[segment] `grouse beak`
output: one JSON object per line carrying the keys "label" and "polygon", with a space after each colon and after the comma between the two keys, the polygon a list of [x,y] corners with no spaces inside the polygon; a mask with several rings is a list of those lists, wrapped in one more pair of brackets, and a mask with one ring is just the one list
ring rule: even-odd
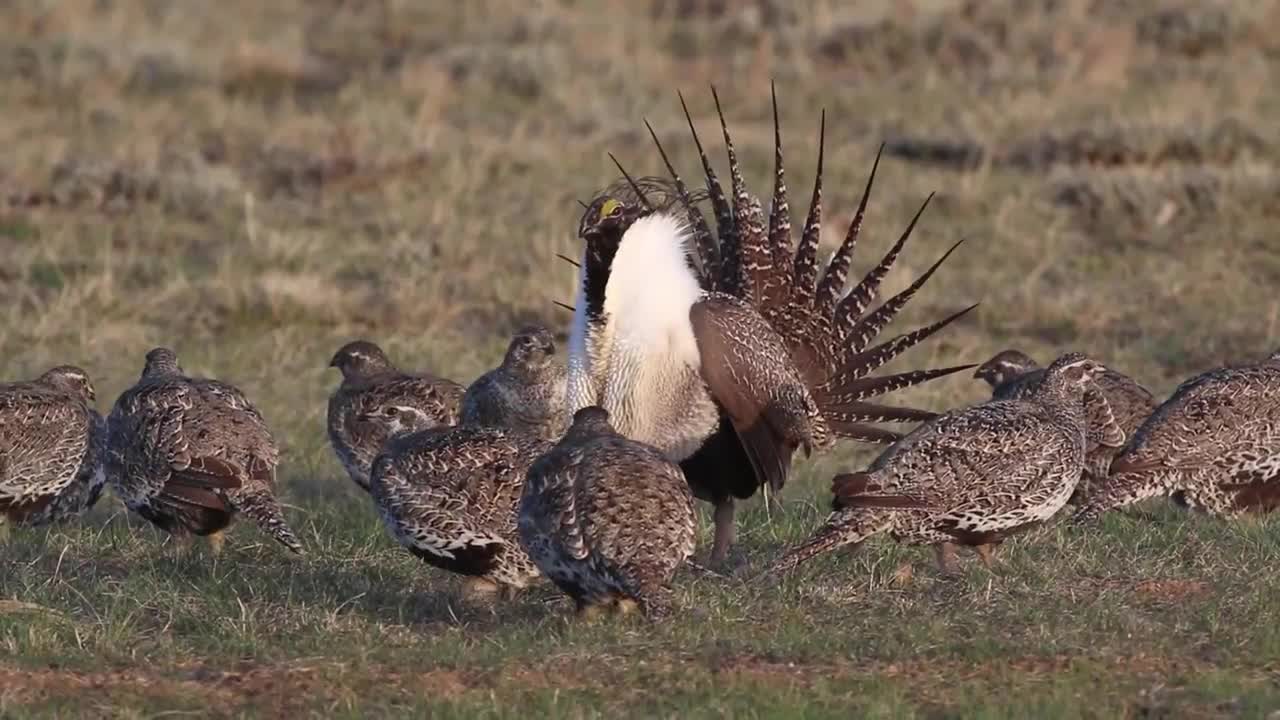
{"label": "grouse beak", "polygon": [[96,401],[96,393],[95,389],[91,386],[86,388],[87,392],[87,396],[90,401]]}

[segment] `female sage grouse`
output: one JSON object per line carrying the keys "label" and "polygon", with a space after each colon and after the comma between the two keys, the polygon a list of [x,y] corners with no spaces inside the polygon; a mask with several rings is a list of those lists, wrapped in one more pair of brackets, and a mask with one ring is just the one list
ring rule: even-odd
{"label": "female sage grouse", "polygon": [[1101,492],[1094,495],[1076,515],[1076,520],[1092,520],[1108,510],[1160,495],[1171,495],[1179,504],[1219,516],[1233,516],[1250,511],[1266,513],[1280,506],[1280,349],[1259,365],[1213,370],[1183,383],[1138,429],[1129,445],[1111,464],[1111,475]]}
{"label": "female sage grouse", "polygon": [[868,399],[972,366],[910,371],[874,377],[872,372],[964,314],[966,310],[874,346],[873,341],[945,259],[946,254],[905,290],[870,311],[882,280],[899,255],[924,207],[880,263],[848,294],[843,290],[875,172],[875,166],[844,241],[821,272],[817,258],[821,220],[821,145],[813,196],[798,246],[793,244],[775,101],[775,180],[769,217],[746,189],[721,112],[720,119],[728,153],[732,198],[726,196],[693,131],[718,229],[715,238],[685,185],[658,146],[672,179],[621,182],[590,202],[578,230],[585,244],[570,344],[569,373],[570,410],[599,404],[622,435],[653,446],[681,465],[695,496],[714,503],[716,532],[711,561],[722,562],[733,538],[734,498],[750,498],[762,484],[778,491],[786,480],[794,450],[826,447],[832,435],[873,442],[893,442],[901,435],[869,423],[923,421],[935,416],[924,410],[880,405]]}
{"label": "female sage grouse", "polygon": [[157,347],[148,353],[140,380],[118,398],[108,420],[107,474],[113,488],[128,508],[171,534],[208,536],[213,553],[220,552],[224,531],[238,511],[246,513],[265,532],[297,554],[302,554],[302,545],[286,523],[274,492],[278,449],[260,413],[238,389],[221,381],[186,376],[172,350]]}
{"label": "female sage grouse", "polygon": [[[408,374],[398,370],[378,345],[367,341],[356,341],[343,345],[329,363],[343,374],[341,384],[329,399],[327,425],[331,446],[353,481],[367,492],[371,465],[388,440],[386,428],[400,423],[415,429],[456,424],[464,388],[452,381],[427,374]],[[392,416],[378,423],[361,422],[358,418],[368,415],[374,407]]]}
{"label": "female sage grouse", "polygon": [[92,406],[96,394],[86,372],[74,366],[53,367],[34,381],[0,384],[0,532],[7,532],[7,522],[35,526],[74,518],[95,504],[104,485],[103,459],[106,433],[104,419]]}
{"label": "female sage grouse", "polygon": [[679,467],[654,448],[625,438],[611,427],[606,410],[593,406],[578,410],[567,434],[551,451],[537,460],[529,470],[519,514],[520,538],[539,569],[574,600],[581,614],[614,607],[624,613],[638,607],[650,616],[660,615],[669,607],[668,586],[677,568],[694,553],[696,525],[690,490]]}
{"label": "female sage grouse", "polygon": [[[467,390],[463,415],[474,422],[451,427],[428,429],[394,437],[374,464],[370,490],[388,531],[399,543],[432,566],[469,577],[465,591],[474,598],[490,597],[501,589],[506,593],[528,586],[540,574],[517,539],[516,518],[525,475],[531,463],[551,446],[552,427],[559,428],[564,414],[563,374],[552,371],[554,346],[539,331],[527,329],[515,336],[499,374],[488,374]],[[373,412],[369,420],[388,417],[385,413]],[[540,416],[546,424],[535,423]]]}
{"label": "female sage grouse", "polygon": [[[1111,461],[1156,407],[1156,401],[1149,391],[1131,378],[1109,368],[1103,368],[1095,377],[1092,386],[1086,390],[1085,403],[1088,426],[1088,443],[1085,475],[1073,502],[1078,502],[1103,484],[1108,476]],[[999,353],[978,368],[974,376],[992,385],[992,399],[1016,399],[1028,396],[1046,372],[1029,356],[1017,350],[1010,349]]]}
{"label": "female sage grouse", "polygon": [[529,432],[550,440],[558,440],[567,427],[566,382],[566,367],[556,358],[554,339],[549,330],[532,324],[521,329],[510,342],[501,366],[482,375],[469,386],[461,402],[461,424],[500,427],[520,432]]}
{"label": "female sage grouse", "polygon": [[984,562],[989,564],[991,548],[1009,534],[1049,518],[1065,504],[1078,483],[1085,463],[1086,429],[1083,392],[1101,366],[1079,354],[1065,354],[1048,367],[1040,384],[1023,399],[995,400],[982,405],[952,411],[919,427],[879,456],[866,471],[838,476],[833,481],[833,513],[815,534],[776,563],[773,569],[782,573],[823,552],[858,543],[875,534],[888,531],[899,542],[935,544],[943,572],[953,570],[955,543],[976,547]]}

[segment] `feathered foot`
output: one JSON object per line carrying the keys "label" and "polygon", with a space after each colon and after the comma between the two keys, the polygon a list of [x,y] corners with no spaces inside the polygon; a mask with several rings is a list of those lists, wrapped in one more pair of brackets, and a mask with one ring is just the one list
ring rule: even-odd
{"label": "feathered foot", "polygon": [[303,546],[286,522],[281,508],[275,497],[265,492],[242,495],[238,500],[239,509],[254,520],[258,527],[292,552],[298,555],[304,555]]}
{"label": "feathered foot", "polygon": [[641,610],[639,603],[633,598],[620,596],[615,601],[615,608],[617,613],[623,616],[629,616],[639,614]]}
{"label": "feathered foot", "polygon": [[609,607],[605,603],[578,604],[576,612],[577,619],[583,622],[592,623],[599,621],[609,611]]}
{"label": "feathered foot", "polygon": [[728,498],[715,505],[713,516],[714,532],[713,546],[708,559],[708,565],[712,568],[723,567],[727,559],[728,553],[736,538],[735,513],[735,506],[733,498]]}
{"label": "feathered foot", "polygon": [[210,555],[216,558],[221,555],[225,542],[225,533],[222,529],[212,533],[207,536]]}
{"label": "feathered foot", "polygon": [[467,601],[485,605],[492,604],[503,595],[503,588],[490,579],[481,577],[469,577],[463,583],[461,596]]}
{"label": "feathered foot", "polygon": [[959,574],[959,570],[956,553],[956,548],[954,544],[947,542],[935,544],[934,548],[936,559],[940,572],[945,575],[954,575]]}
{"label": "feathered foot", "polygon": [[983,544],[975,547],[975,550],[984,566],[989,571],[993,569],[994,547],[992,544]]}

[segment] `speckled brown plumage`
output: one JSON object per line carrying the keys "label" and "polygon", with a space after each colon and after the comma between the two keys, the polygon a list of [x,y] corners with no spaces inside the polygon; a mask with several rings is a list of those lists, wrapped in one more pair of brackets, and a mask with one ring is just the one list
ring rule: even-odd
{"label": "speckled brown plumage", "polygon": [[1184,506],[1227,518],[1248,512],[1269,512],[1280,506],[1280,350],[1258,365],[1214,369],[1183,383],[1137,430],[1131,443],[1112,461],[1111,474],[1102,490],[1094,495],[1076,515],[1078,521],[1093,520],[1105,512],[1151,497],[1169,495]]}
{"label": "speckled brown plumage", "polygon": [[662,616],[670,607],[669,584],[675,572],[694,552],[696,524],[689,487],[678,466],[654,448],[625,438],[612,429],[605,410],[594,406],[579,410],[565,438],[530,467],[519,514],[519,534],[532,559],[546,576],[574,600],[580,612],[613,607],[625,612],[634,604],[651,617]]}
{"label": "speckled brown plumage", "polygon": [[[565,372],[554,356],[555,346],[548,331],[530,325],[513,336],[501,366],[477,379],[466,391],[461,402],[460,425],[402,434],[411,426],[386,427],[384,431],[395,435],[374,464],[370,491],[390,534],[406,548],[432,566],[470,577],[466,590],[474,594],[517,591],[540,576],[518,540],[515,520],[528,466],[564,432]],[[388,415],[375,409],[369,416],[372,422],[386,421]]]}
{"label": "speckled brown plumage", "polygon": [[[902,436],[877,424],[919,422],[935,416],[926,410],[880,405],[870,399],[972,366],[872,375],[877,369],[963,315],[967,309],[877,345],[874,341],[936,270],[950,250],[905,290],[873,308],[881,283],[903,249],[920,213],[877,265],[847,294],[844,288],[876,170],[875,166],[844,241],[824,267],[816,259],[821,234],[822,148],[809,212],[794,248],[775,99],[775,173],[769,214],[746,187],[722,112],[719,117],[729,160],[730,192],[721,186],[685,108],[706,181],[706,191],[691,192],[657,144],[671,180],[624,178],[631,192],[619,192],[616,184],[589,204],[578,229],[585,245],[569,360],[571,408],[602,405],[621,434],[652,445],[680,464],[696,495],[716,504],[716,539],[711,560],[722,560],[733,537],[733,500],[751,497],[761,486],[782,487],[795,449],[805,444],[804,432],[885,443]],[[632,272],[645,274],[637,280],[663,284],[662,293],[637,294],[659,314],[674,286],[671,277],[651,277],[654,268],[626,266],[626,238],[642,235],[646,242],[683,242],[686,270],[703,293],[688,314],[714,335],[695,330],[698,356],[647,354],[651,344],[627,336],[628,308],[619,308],[614,279]],[[766,368],[773,376],[802,379],[787,397],[729,407],[735,398],[760,400],[767,385],[752,374]],[[715,236],[697,203],[709,198],[716,221]],[[665,219],[675,228],[663,239],[646,220]],[[672,318],[671,337],[679,337],[684,318]],[[756,317],[750,324],[729,326],[731,318]]]}
{"label": "speckled brown plumage", "polygon": [[1009,534],[1048,519],[1063,506],[1076,487],[1084,467],[1086,422],[1083,399],[1085,388],[1102,366],[1073,352],[1056,360],[1046,371],[1044,378],[1025,399],[995,400],[982,405],[953,411],[921,426],[881,454],[866,471],[836,477],[833,481],[833,512],[816,534],[775,563],[774,572],[784,572],[819,554],[857,543],[884,531],[900,542],[935,544],[940,550],[938,559],[948,571],[953,544],[976,546],[987,561],[990,548]]}
{"label": "speckled brown plumage", "polygon": [[[328,434],[332,448],[353,482],[367,491],[371,464],[387,443],[388,429],[394,427],[407,431],[457,424],[464,387],[455,382],[427,374],[410,374],[399,370],[376,344],[366,341],[355,341],[345,345],[336,352],[329,364],[342,372],[342,382],[329,399],[327,421]],[[379,422],[361,421],[374,411],[388,414]]]}
{"label": "speckled brown plumage", "polygon": [[505,428],[513,431],[530,433],[549,440],[557,440],[567,428],[566,367],[557,359],[554,339],[549,330],[540,326],[527,326],[518,331],[510,342],[501,365],[477,378],[467,389],[461,403],[460,422],[468,425]]}
{"label": "speckled brown plumage", "polygon": [[[1156,407],[1156,400],[1148,390],[1131,378],[1110,368],[1103,368],[1086,391],[1085,403],[1088,426],[1085,476],[1071,502],[1078,504],[1106,482],[1111,462]],[[992,399],[1016,399],[1028,396],[1043,377],[1045,371],[1031,357],[1017,350],[1006,350],[999,353],[978,368],[974,377],[985,381],[992,386]]]}
{"label": "speckled brown plumage", "polygon": [[221,534],[237,513],[244,512],[266,533],[295,553],[302,553],[302,545],[287,524],[275,495],[275,472],[280,454],[261,414],[238,388],[220,381],[186,375],[172,350],[157,347],[148,353],[140,380],[118,398],[108,420],[107,475],[114,491],[130,509],[171,534],[209,536],[215,553],[221,548]]}
{"label": "speckled brown plumage", "polygon": [[462,426],[430,429],[395,438],[374,464],[370,490],[388,532],[405,548],[434,567],[477,579],[468,589],[474,592],[522,589],[540,575],[518,540],[515,519],[527,469],[551,444],[532,435],[497,428]]}
{"label": "speckled brown plumage", "polygon": [[100,495],[105,478],[103,467],[106,433],[104,420],[92,405],[95,398],[94,388],[85,371],[73,366],[57,366],[32,381],[0,384],[0,522],[36,526],[75,518],[94,505]]}

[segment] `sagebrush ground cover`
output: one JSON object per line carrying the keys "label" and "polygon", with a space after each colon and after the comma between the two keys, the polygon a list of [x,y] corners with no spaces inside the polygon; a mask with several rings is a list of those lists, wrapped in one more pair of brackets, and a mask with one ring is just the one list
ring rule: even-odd
{"label": "sagebrush ground cover", "polygon": [[[777,80],[794,203],[808,197],[820,107],[828,110],[825,247],[839,242],[878,144],[889,142],[856,268],[868,268],[930,190],[939,193],[887,288],[900,289],[957,239],[969,238],[894,327],[901,330],[979,300],[982,307],[899,365],[975,363],[1012,344],[1046,360],[1064,349],[1085,350],[1166,393],[1182,378],[1220,362],[1259,358],[1280,342],[1280,175],[1279,3],[1050,1],[862,3],[713,0],[485,2],[29,2],[0,4],[0,364],[7,379],[71,361],[91,371],[104,409],[136,376],[151,345],[175,346],[188,369],[238,382],[258,402],[284,445],[281,491],[311,554],[294,562],[246,525],[237,526],[220,560],[176,548],[107,498],[82,525],[15,534],[0,555],[0,715],[365,715],[381,711],[501,717],[537,714],[774,717],[1264,717],[1280,707],[1277,522],[1225,525],[1155,506],[1153,522],[1114,516],[1093,535],[1052,528],[1007,544],[994,574],[975,566],[958,580],[939,577],[925,552],[879,541],[781,582],[743,579],[819,522],[831,473],[867,461],[869,449],[850,447],[801,466],[772,516],[756,502],[742,516],[741,579],[680,578],[681,611],[670,624],[576,625],[549,589],[491,611],[458,603],[457,584],[396,549],[325,447],[322,411],[336,374],[324,366],[340,343],[361,335],[382,342],[401,363],[467,380],[497,360],[510,332],[529,320],[565,329],[573,275],[553,254],[574,252],[579,200],[614,177],[608,150],[640,173],[660,170],[640,120],[649,117],[690,176],[696,169],[674,91],[684,90],[708,139],[716,136],[707,84],[716,83],[754,186],[765,189],[771,160],[768,83]],[[915,391],[914,398],[941,409],[984,398],[980,384],[959,375]]]}

